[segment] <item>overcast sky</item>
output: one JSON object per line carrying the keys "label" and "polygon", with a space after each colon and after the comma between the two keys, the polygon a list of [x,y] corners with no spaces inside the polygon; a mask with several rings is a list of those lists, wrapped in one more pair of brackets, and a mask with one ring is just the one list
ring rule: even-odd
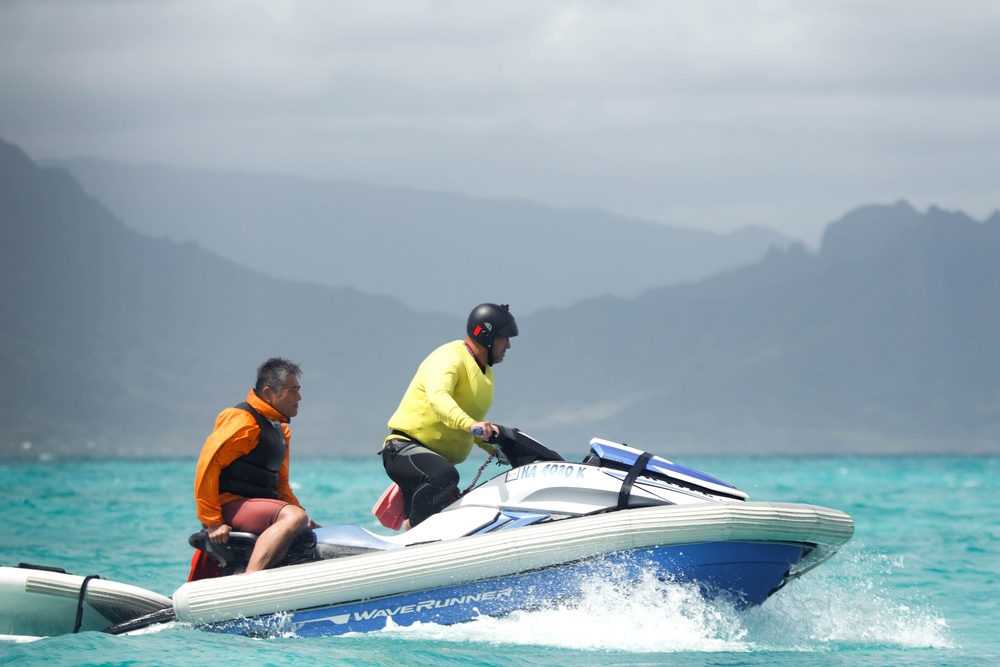
{"label": "overcast sky", "polygon": [[1000,1],[877,0],[547,2],[543,0],[338,2],[326,1],[0,0],[0,138],[18,144],[36,159],[85,155],[126,161],[277,173],[537,201],[565,208],[597,208],[680,226],[725,232],[750,224],[765,225],[815,246],[825,225],[858,205],[908,200],[921,211],[932,204],[983,219],[1000,206]]}

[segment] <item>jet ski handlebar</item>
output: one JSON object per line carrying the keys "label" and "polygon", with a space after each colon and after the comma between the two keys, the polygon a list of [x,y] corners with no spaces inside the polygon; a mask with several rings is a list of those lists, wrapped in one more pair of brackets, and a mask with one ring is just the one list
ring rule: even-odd
{"label": "jet ski handlebar", "polygon": [[490,437],[484,438],[484,442],[490,444],[499,449],[513,467],[517,467],[540,461],[564,461],[564,458],[535,439],[516,428],[503,426],[495,423],[496,433]]}

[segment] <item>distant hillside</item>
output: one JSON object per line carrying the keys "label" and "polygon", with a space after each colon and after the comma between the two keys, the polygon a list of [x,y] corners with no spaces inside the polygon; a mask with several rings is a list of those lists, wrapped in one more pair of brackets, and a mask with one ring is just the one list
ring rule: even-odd
{"label": "distant hillside", "polygon": [[[476,199],[459,195],[341,182],[322,182],[282,176],[131,165],[88,159],[61,162],[89,193],[107,205],[127,225],[150,236],[193,241],[216,253],[274,276],[392,296],[416,309],[453,313],[485,299],[509,303],[526,313],[602,295],[635,296],[646,289],[695,280],[759,260],[773,246],[786,247],[791,241],[775,232],[750,227],[729,236],[684,229],[592,211],[564,211],[529,202]],[[275,243],[292,250],[295,260],[276,265],[270,257]]]}
{"label": "distant hillside", "polygon": [[1000,451],[1000,213],[980,224],[961,214],[932,209],[923,215],[903,204],[859,208],[828,228],[816,257],[799,248],[772,252],[761,263],[691,285],[650,291],[632,300],[597,299],[570,309],[541,313],[523,327],[545,343],[520,346],[517,369],[520,395],[506,397],[506,410],[523,414],[538,405],[524,425],[542,431],[563,431],[578,439],[593,434],[683,450],[741,452],[848,451],[871,452],[938,451]]}
{"label": "distant hillside", "polygon": [[[421,315],[388,298],[275,279],[219,257],[193,244],[151,239],[127,228],[62,169],[39,169],[16,147],[0,142],[0,279],[4,288],[0,294],[0,362],[9,373],[0,393],[0,411],[5,427],[0,435],[0,456],[17,454],[25,442],[32,442],[32,451],[53,451],[64,454],[115,453],[164,454],[198,450],[220,409],[244,400],[258,364],[270,356],[288,356],[303,365],[303,404],[293,429],[296,447],[319,454],[378,450],[386,423],[420,356],[433,345],[461,335],[465,318]],[[281,265],[296,262],[296,250],[277,244],[272,246],[270,262]]]}
{"label": "distant hillside", "polygon": [[[631,299],[604,297],[518,316],[521,334],[498,372],[498,392],[491,418],[521,427],[568,456],[581,456],[591,436],[622,440],[661,454],[1000,452],[1000,213],[983,223],[935,208],[922,214],[901,203],[860,208],[829,227],[817,255],[798,246],[773,250],[760,262],[691,284],[649,290]],[[468,302],[449,315],[423,314],[387,297],[272,278],[192,244],[152,238],[129,229],[62,169],[39,168],[17,147],[0,141],[0,362],[9,372],[0,394],[0,458],[49,455],[195,455],[220,409],[244,399],[258,362],[271,355],[291,356],[305,368],[302,410],[293,425],[293,445],[300,454],[373,455],[385,431],[385,424],[420,359],[435,345],[460,336]],[[299,248],[271,242],[268,264],[297,263]]]}

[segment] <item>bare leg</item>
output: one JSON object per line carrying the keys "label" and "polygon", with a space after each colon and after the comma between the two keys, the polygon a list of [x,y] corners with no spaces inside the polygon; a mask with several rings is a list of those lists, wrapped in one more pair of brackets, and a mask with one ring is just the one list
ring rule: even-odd
{"label": "bare leg", "polygon": [[275,522],[259,535],[246,570],[249,573],[268,568],[280,563],[287,553],[290,546],[296,535],[306,528],[308,520],[306,512],[300,507],[293,505],[288,505],[281,509]]}

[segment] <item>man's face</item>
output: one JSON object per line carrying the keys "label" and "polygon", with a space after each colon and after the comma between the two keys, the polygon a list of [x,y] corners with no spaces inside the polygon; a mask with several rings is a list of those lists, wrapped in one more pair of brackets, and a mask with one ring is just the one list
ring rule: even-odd
{"label": "man's face", "polygon": [[284,385],[280,390],[276,391],[269,387],[265,387],[264,398],[272,407],[290,419],[297,415],[299,402],[301,401],[300,386],[299,380],[293,375],[289,375]]}
{"label": "man's face", "polygon": [[497,337],[494,339],[493,350],[493,365],[500,364],[503,360],[507,349],[511,348],[510,338],[506,337]]}

